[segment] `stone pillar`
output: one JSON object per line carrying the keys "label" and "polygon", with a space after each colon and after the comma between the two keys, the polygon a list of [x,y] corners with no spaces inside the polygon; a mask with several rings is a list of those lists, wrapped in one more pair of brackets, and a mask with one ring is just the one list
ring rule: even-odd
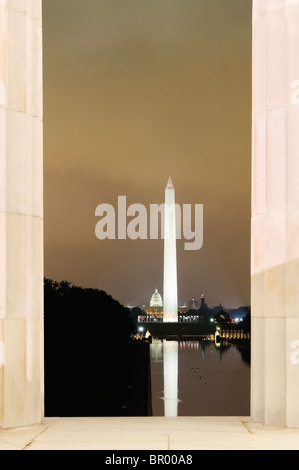
{"label": "stone pillar", "polygon": [[40,422],[43,415],[43,195],[42,104],[42,35],[41,0],[0,0],[0,427],[6,428],[24,426]]}
{"label": "stone pillar", "polygon": [[252,341],[251,414],[254,421],[270,425],[299,427],[299,402],[298,398],[299,382],[299,52],[299,0],[253,0],[253,87],[252,196]]}

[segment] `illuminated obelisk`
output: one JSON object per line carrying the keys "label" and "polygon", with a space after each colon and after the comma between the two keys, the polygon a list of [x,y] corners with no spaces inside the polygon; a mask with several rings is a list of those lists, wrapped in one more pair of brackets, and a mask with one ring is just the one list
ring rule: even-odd
{"label": "illuminated obelisk", "polygon": [[171,178],[169,178],[165,191],[165,204],[164,227],[164,285],[163,300],[164,304],[163,313],[163,322],[178,322],[178,306],[177,283],[177,267],[176,244],[176,221],[175,198],[175,190]]}

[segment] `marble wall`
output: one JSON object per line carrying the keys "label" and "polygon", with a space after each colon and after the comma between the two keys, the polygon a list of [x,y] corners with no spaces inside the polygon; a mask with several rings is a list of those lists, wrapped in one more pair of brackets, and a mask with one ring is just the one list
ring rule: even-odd
{"label": "marble wall", "polygon": [[299,427],[299,402],[298,398],[299,382],[299,293],[299,53],[299,0],[253,0],[253,95],[252,162],[252,282],[252,383],[251,404],[253,420],[271,425]]}
{"label": "marble wall", "polygon": [[24,426],[40,422],[43,412],[43,235],[43,168],[42,79],[42,31],[41,0],[0,0],[0,426],[7,427]]}
{"label": "marble wall", "polygon": [[[253,420],[270,425],[299,427],[299,229],[299,0],[253,0],[253,90],[252,153],[252,351],[251,404]],[[41,0],[0,0],[0,427],[25,426],[40,422],[43,416],[43,243],[42,80],[42,31]]]}

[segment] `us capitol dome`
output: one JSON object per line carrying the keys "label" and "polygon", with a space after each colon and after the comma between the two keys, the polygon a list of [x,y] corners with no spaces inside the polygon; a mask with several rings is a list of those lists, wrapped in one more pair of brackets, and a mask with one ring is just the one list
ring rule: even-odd
{"label": "us capitol dome", "polygon": [[162,297],[158,291],[158,290],[157,286],[151,298],[150,303],[150,307],[163,307],[163,302]]}
{"label": "us capitol dome", "polygon": [[[139,315],[138,320],[140,322],[163,322],[163,300],[161,295],[158,290],[158,287],[156,287],[151,297],[149,304],[140,307],[143,313]],[[205,299],[204,294],[202,294],[200,302],[193,297],[189,302],[182,305],[178,307],[179,321],[202,321],[204,317],[199,313],[192,313],[193,316],[190,316],[189,311],[193,310],[208,309]]]}
{"label": "us capitol dome", "polygon": [[143,304],[142,309],[145,313],[145,317],[140,317],[140,321],[158,322],[162,322],[163,320],[163,302],[161,294],[159,292],[157,287],[156,287],[151,297],[150,303],[149,306],[144,305]]}

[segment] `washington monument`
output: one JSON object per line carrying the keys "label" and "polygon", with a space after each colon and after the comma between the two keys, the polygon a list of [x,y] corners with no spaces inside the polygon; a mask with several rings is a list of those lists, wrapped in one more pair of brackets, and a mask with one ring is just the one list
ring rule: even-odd
{"label": "washington monument", "polygon": [[178,306],[177,283],[177,267],[176,244],[176,217],[175,194],[174,187],[171,178],[169,178],[165,191],[165,201],[164,234],[164,288],[163,297],[164,301],[163,318],[163,322],[178,322]]}

